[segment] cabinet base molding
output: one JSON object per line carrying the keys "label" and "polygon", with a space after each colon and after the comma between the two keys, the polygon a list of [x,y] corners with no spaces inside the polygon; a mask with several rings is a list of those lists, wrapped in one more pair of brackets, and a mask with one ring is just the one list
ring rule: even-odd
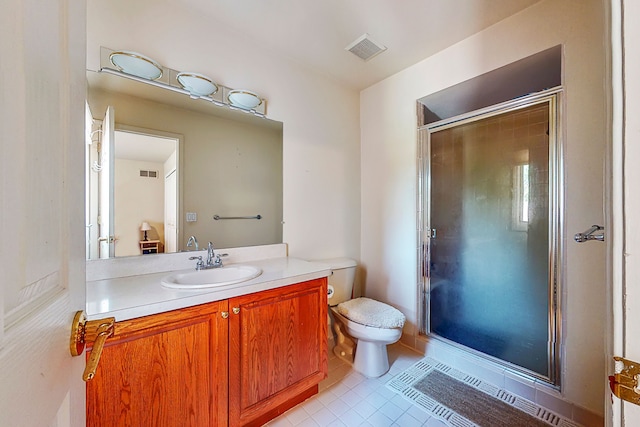
{"label": "cabinet base molding", "polygon": [[290,409],[310,398],[318,393],[318,385],[315,385],[284,403],[266,413],[260,417],[242,426],[247,427],[257,427],[262,426],[269,421],[279,416]]}

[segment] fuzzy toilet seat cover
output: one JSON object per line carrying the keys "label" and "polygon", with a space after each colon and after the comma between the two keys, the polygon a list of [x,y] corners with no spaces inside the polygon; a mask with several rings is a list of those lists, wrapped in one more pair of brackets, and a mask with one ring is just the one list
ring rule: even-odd
{"label": "fuzzy toilet seat cover", "polygon": [[337,310],[340,314],[353,321],[371,327],[391,329],[396,328],[402,328],[405,321],[405,317],[403,313],[387,304],[364,297],[361,297],[338,304]]}

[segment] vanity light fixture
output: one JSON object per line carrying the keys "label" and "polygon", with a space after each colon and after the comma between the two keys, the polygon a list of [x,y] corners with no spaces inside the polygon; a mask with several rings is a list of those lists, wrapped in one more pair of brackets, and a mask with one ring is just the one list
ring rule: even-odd
{"label": "vanity light fixture", "polygon": [[199,99],[210,102],[219,107],[226,107],[244,112],[262,118],[266,118],[266,100],[260,97],[256,93],[246,90],[237,90],[215,83],[205,75],[193,72],[181,72],[162,66],[150,58],[136,52],[122,51],[116,51],[101,46],[100,55],[100,67],[99,72],[104,72],[187,95],[193,99]]}
{"label": "vanity light fixture", "polygon": [[253,112],[247,109],[238,107],[235,107],[231,105],[229,107],[231,110],[238,111],[248,114],[250,114]]}

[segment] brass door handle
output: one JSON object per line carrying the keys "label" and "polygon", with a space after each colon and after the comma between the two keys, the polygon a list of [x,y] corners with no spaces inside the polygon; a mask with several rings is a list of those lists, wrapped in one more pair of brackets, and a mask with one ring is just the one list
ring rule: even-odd
{"label": "brass door handle", "polygon": [[84,350],[86,343],[93,342],[93,347],[88,361],[83,374],[83,381],[89,381],[94,377],[97,367],[106,339],[114,335],[115,318],[111,317],[102,319],[87,321],[84,311],[77,311],[74,317],[71,330],[70,347],[70,352],[72,356],[80,356]]}
{"label": "brass door handle", "polygon": [[240,310],[240,307],[233,307],[232,310],[234,314],[239,314]]}
{"label": "brass door handle", "polygon": [[636,362],[620,357],[614,356],[613,358],[616,363],[617,367],[620,366],[620,371],[609,377],[610,386],[614,395],[621,399],[635,404],[640,406],[640,394],[638,391],[640,375],[640,365]]}

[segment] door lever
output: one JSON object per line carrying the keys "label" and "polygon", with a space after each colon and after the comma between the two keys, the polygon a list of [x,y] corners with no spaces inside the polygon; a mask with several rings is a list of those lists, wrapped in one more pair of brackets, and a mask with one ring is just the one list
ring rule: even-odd
{"label": "door lever", "polygon": [[83,310],[76,312],[72,325],[70,344],[70,352],[72,356],[80,356],[84,350],[85,346],[88,342],[93,342],[91,353],[83,374],[83,380],[88,381],[94,378],[97,367],[106,339],[114,335],[115,317],[87,321]]}

